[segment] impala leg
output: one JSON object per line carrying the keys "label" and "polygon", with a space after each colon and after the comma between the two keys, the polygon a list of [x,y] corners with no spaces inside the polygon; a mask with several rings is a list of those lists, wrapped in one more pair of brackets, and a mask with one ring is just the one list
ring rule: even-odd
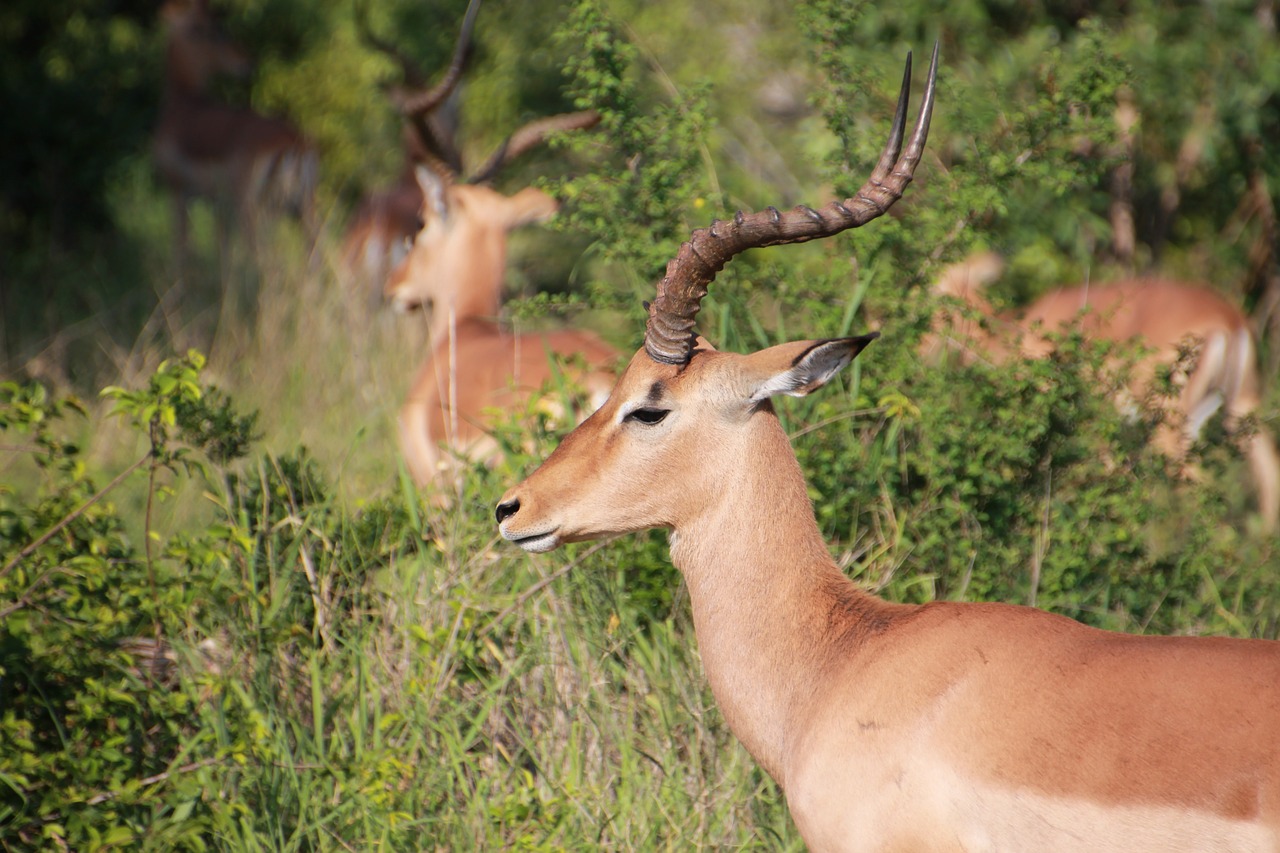
{"label": "impala leg", "polygon": [[319,162],[317,153],[309,149],[300,156],[298,198],[298,217],[305,234],[305,248],[308,259],[308,270],[313,274],[319,271],[320,259],[318,250],[320,230],[319,216],[316,207],[315,191],[318,183]]}
{"label": "impala leg", "polygon": [[246,260],[252,265],[260,266],[261,259],[258,254],[259,240],[258,230],[260,226],[262,218],[259,214],[261,203],[260,197],[251,194],[243,197],[239,209],[235,211],[237,229],[240,233],[241,239]]}
{"label": "impala leg", "polygon": [[435,478],[440,459],[438,449],[429,434],[429,413],[427,404],[423,401],[410,399],[401,409],[398,421],[398,430],[402,454],[414,482],[421,487],[429,483]]}
{"label": "impala leg", "polygon": [[1200,345],[1195,367],[1191,370],[1180,396],[1181,410],[1185,415],[1184,429],[1188,442],[1194,441],[1199,435],[1205,424],[1222,407],[1225,397],[1234,396],[1229,389],[1231,372],[1228,365],[1229,343],[1226,335],[1219,331],[1207,336]]}
{"label": "impala leg", "polygon": [[1247,451],[1257,491],[1258,508],[1265,532],[1274,533],[1280,525],[1280,460],[1272,437],[1264,430],[1260,428],[1250,439]]}

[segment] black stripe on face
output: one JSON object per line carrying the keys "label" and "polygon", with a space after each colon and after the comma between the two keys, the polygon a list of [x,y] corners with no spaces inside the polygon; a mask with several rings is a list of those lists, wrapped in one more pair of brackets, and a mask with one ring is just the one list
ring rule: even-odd
{"label": "black stripe on face", "polygon": [[663,384],[659,381],[655,381],[651,386],[644,402],[649,405],[654,405],[662,401],[665,390]]}

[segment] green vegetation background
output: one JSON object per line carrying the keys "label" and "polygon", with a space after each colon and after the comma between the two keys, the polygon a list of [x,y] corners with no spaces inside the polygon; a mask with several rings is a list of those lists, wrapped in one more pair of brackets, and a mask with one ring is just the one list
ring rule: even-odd
{"label": "green vegetation background", "polygon": [[[800,849],[778,791],[727,732],[703,681],[680,584],[658,533],[529,557],[499,542],[490,515],[496,497],[551,449],[565,426],[522,412],[497,429],[508,460],[467,473],[451,511],[439,510],[406,483],[395,450],[393,415],[426,345],[420,319],[390,316],[336,263],[342,227],[360,193],[394,180],[401,165],[397,121],[379,88],[394,69],[359,43],[349,2],[231,0],[215,7],[259,62],[251,85],[225,85],[224,97],[293,118],[321,147],[323,234],[312,259],[296,227],[282,222],[259,257],[218,255],[210,211],[196,210],[196,264],[180,292],[171,259],[167,203],[152,175],[146,147],[158,104],[162,48],[151,1],[10,0],[0,17],[0,380],[0,517],[0,847],[7,849]],[[939,98],[928,153],[906,198],[885,221],[822,243],[748,253],[719,278],[702,316],[703,332],[727,349],[878,327],[885,333],[838,386],[784,409],[831,552],[857,580],[895,600],[984,599],[1032,603],[1111,629],[1275,637],[1280,629],[1280,563],[1274,538],[1259,534],[1246,467],[1217,423],[1196,450],[1194,482],[1145,447],[1165,399],[1156,393],[1125,420],[1107,400],[1102,348],[1068,337],[1051,360],[1005,366],[923,365],[914,351],[934,306],[925,287],[942,267],[978,247],[1001,250],[1011,264],[994,297],[1010,306],[1063,282],[1110,279],[1134,267],[1206,282],[1259,317],[1269,379],[1280,353],[1273,327],[1280,176],[1280,54],[1273,3],[756,2],[485,0],[465,92],[462,139],[473,163],[529,118],[589,105],[603,111],[602,128],[527,156],[500,177],[502,189],[541,184],[566,202],[555,224],[516,236],[509,283],[516,326],[565,321],[596,327],[623,350],[639,345],[642,300],[687,231],[738,209],[823,202],[862,183],[886,134],[904,54],[941,43]],[[428,68],[443,65],[465,4],[460,0],[369,0],[370,21]],[[1110,213],[1121,164],[1131,163],[1136,253],[1118,252]],[[1115,119],[1118,102],[1135,105],[1139,120],[1128,142]],[[1275,431],[1278,395],[1272,389],[1253,427]]]}

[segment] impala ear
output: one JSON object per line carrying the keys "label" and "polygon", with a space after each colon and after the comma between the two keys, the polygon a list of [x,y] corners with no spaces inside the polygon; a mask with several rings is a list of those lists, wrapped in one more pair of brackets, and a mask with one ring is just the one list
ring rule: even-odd
{"label": "impala ear", "polygon": [[422,165],[417,165],[414,169],[415,177],[426,201],[426,208],[442,221],[447,219],[448,211],[448,205],[445,182],[436,172]]}
{"label": "impala ear", "polygon": [[750,384],[750,401],[755,404],[776,395],[805,396],[822,387],[841,369],[851,362],[879,333],[873,332],[864,336],[816,341],[801,341],[775,346],[748,356],[746,373]]}
{"label": "impala ear", "polygon": [[536,188],[528,187],[509,197],[506,203],[506,213],[509,227],[513,228],[528,224],[546,222],[558,212],[559,203],[548,194]]}

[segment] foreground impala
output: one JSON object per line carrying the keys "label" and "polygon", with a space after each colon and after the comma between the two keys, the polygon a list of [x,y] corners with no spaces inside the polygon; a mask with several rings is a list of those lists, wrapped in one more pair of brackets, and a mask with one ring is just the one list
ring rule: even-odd
{"label": "foreground impala", "polygon": [[[1151,350],[1133,366],[1129,391],[1138,398],[1149,392],[1159,368],[1177,365],[1185,345],[1198,345],[1194,363],[1180,391],[1172,421],[1162,425],[1152,441],[1163,453],[1175,459],[1184,457],[1206,422],[1223,407],[1229,429],[1259,408],[1262,398],[1255,342],[1247,319],[1239,309],[1205,286],[1151,278],[1063,288],[1046,294],[1019,312],[997,313],[983,295],[983,287],[1000,276],[1004,261],[994,253],[980,253],[948,269],[934,285],[935,293],[956,298],[988,320],[984,325],[964,316],[941,317],[921,347],[927,353],[946,346],[957,349],[963,358],[985,357],[1001,363],[1012,357],[1046,358],[1056,344],[1045,335],[1078,327],[1089,338],[1121,342],[1136,341]],[[1274,530],[1280,520],[1280,462],[1271,436],[1262,428],[1248,436],[1246,449],[1258,496],[1259,512],[1266,530]]]}
{"label": "foreground impala", "polygon": [[[472,0],[451,65],[441,84],[406,97],[400,108],[417,132],[419,165],[414,171],[422,195],[421,228],[408,252],[387,278],[384,294],[400,312],[421,307],[430,311],[430,355],[415,378],[399,418],[400,445],[409,471],[419,486],[430,483],[451,466],[453,454],[481,461],[491,459],[499,450],[486,428],[493,412],[520,409],[539,390],[564,378],[585,390],[598,404],[612,387],[618,353],[592,333],[575,329],[515,335],[498,324],[509,234],[515,228],[549,219],[558,209],[554,198],[531,186],[508,196],[484,185],[509,161],[542,143],[552,132],[585,129],[599,122],[594,110],[536,119],[513,133],[468,180],[461,182],[461,160],[455,140],[441,136],[441,126],[428,120],[457,87],[478,1]],[[442,444],[453,453],[441,453]]]}
{"label": "foreground impala", "polygon": [[922,152],[933,99],[936,48],[920,118],[900,159],[907,95],[905,82],[890,141],[871,178],[854,198],[822,208],[750,214],[695,232],[669,266],[650,310],[645,341],[602,408],[571,433],[537,471],[505,495],[495,512],[503,536],[530,551],[652,527],[670,528],[671,556],[687,583],[703,666],[728,725],[783,789],[800,833],[812,850],[1029,851],[1275,851],[1280,848],[1280,643],[1250,640],[1143,637],[1104,632],[1032,608],[995,604],[896,605],[866,594],[838,570],[821,539],[799,466],[769,401],[775,394],[804,395],[820,388],[876,336],[796,342],[745,355],[715,352],[692,332],[707,285],[730,258],[744,249],[824,237],[877,218],[902,195]]}

